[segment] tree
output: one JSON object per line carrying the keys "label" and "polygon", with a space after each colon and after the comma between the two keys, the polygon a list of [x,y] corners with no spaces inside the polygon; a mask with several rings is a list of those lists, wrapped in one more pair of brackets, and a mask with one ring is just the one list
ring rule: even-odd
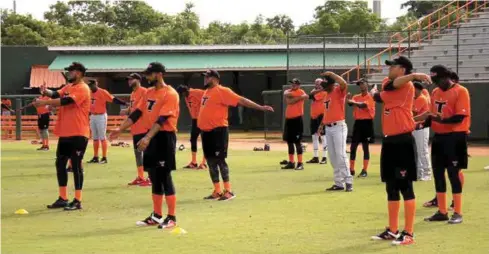
{"label": "tree", "polygon": [[2,33],[2,43],[5,45],[40,45],[44,44],[44,38],[40,34],[25,26],[21,24],[17,24],[19,25],[15,25],[5,28],[5,33]]}
{"label": "tree", "polygon": [[408,10],[409,14],[417,18],[421,18],[421,17],[426,15],[447,4],[447,2],[443,1],[414,1],[410,0],[412,1],[408,1],[401,4],[401,9],[408,8]]}
{"label": "tree", "polygon": [[275,17],[269,18],[266,19],[267,23],[268,26],[272,28],[279,29],[285,34],[290,33],[294,31],[294,27],[292,19],[288,16],[286,15],[276,15]]}

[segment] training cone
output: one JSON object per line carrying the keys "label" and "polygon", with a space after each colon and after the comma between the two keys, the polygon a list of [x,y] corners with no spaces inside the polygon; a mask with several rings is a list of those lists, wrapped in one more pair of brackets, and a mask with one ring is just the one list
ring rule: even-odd
{"label": "training cone", "polygon": [[170,233],[176,235],[186,234],[188,232],[182,228],[178,227],[174,227],[176,228],[172,229]]}
{"label": "training cone", "polygon": [[15,211],[15,214],[21,215],[25,215],[28,214],[28,211],[24,209],[17,209],[19,210]]}

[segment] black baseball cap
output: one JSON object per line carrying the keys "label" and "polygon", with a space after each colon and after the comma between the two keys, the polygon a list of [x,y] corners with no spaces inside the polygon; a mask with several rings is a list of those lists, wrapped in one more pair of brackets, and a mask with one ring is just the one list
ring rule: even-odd
{"label": "black baseball cap", "polygon": [[79,71],[83,73],[85,73],[87,69],[86,69],[84,65],[79,62],[72,62],[72,64],[67,67],[66,67],[63,69],[67,71],[71,71],[75,70]]}
{"label": "black baseball cap", "polygon": [[387,60],[386,59],[385,64],[389,66],[395,65],[399,65],[406,69],[406,74],[410,74],[412,72],[413,68],[412,62],[406,57],[402,56],[399,57],[392,60]]}
{"label": "black baseball cap", "polygon": [[88,80],[88,85],[91,86],[97,85],[97,80],[93,79],[89,79],[91,80]]}
{"label": "black baseball cap", "polygon": [[431,77],[436,79],[449,77],[452,78],[454,77],[453,72],[443,65],[434,65],[430,70]]}
{"label": "black baseball cap", "polygon": [[295,78],[293,78],[293,79],[289,81],[289,83],[299,85],[301,85],[301,81],[299,79]]}
{"label": "black baseball cap", "polygon": [[138,73],[133,73],[129,75],[125,78],[128,79],[136,79],[140,81],[142,80],[141,74],[140,76]]}
{"label": "black baseball cap", "polygon": [[214,77],[218,79],[220,79],[220,75],[218,71],[211,69],[207,70],[206,72],[202,73],[201,72],[201,76],[210,77]]}
{"label": "black baseball cap", "polygon": [[185,85],[179,85],[176,90],[177,90],[178,93],[182,93],[183,92],[188,91],[189,87]]}
{"label": "black baseball cap", "polygon": [[414,81],[413,84],[416,90],[417,89],[421,90],[425,89],[425,86],[422,82],[418,81]]}
{"label": "black baseball cap", "polygon": [[152,73],[158,73],[158,72],[162,73],[166,73],[166,67],[162,64],[159,62],[151,62],[143,72],[143,73],[147,74]]}
{"label": "black baseball cap", "polygon": [[356,81],[355,82],[355,83],[358,87],[359,85],[364,83],[364,84],[368,85],[368,81],[364,78],[362,78]]}

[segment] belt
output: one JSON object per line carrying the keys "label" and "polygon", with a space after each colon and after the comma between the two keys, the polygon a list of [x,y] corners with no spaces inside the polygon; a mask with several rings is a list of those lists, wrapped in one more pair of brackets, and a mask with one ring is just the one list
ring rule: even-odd
{"label": "belt", "polygon": [[104,115],[107,113],[91,113],[91,115]]}
{"label": "belt", "polygon": [[343,120],[335,122],[334,122],[327,124],[325,124],[325,126],[330,127],[332,127],[340,124],[346,122]]}

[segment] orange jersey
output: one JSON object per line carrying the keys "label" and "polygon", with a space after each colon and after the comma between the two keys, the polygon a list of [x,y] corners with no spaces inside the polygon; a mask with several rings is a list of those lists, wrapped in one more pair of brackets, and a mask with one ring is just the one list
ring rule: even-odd
{"label": "orange jersey", "polygon": [[454,86],[446,91],[436,88],[432,94],[432,100],[431,111],[434,113],[440,113],[442,118],[449,118],[455,115],[464,115],[466,116],[461,123],[453,124],[444,124],[433,121],[431,126],[435,133],[464,132],[469,132],[471,121],[471,110],[469,93],[467,89],[459,84],[455,84]]}
{"label": "orange jersey", "polygon": [[429,91],[427,89],[423,89],[422,91],[422,95],[424,95],[427,100],[430,105],[431,103],[431,99],[430,101],[431,97]]}
{"label": "orange jersey", "polygon": [[[285,117],[288,119],[299,117],[304,115],[304,99],[293,104],[287,105],[286,104],[286,108]],[[303,89],[292,90],[290,89],[285,92],[290,92],[290,95],[294,98],[302,96],[306,94]]]}
{"label": "orange jersey", "polygon": [[[36,107],[37,114],[40,115],[45,114],[50,112],[49,108],[50,107],[46,105],[44,106]],[[36,99],[38,100],[49,100],[50,98],[46,96],[41,96]]]}
{"label": "orange jersey", "polygon": [[311,119],[315,119],[324,113],[324,100],[327,94],[327,92],[323,91],[317,93],[312,96],[311,109],[310,111]]}
{"label": "orange jersey", "polygon": [[362,102],[366,104],[368,106],[365,108],[360,108],[355,106],[353,109],[353,115],[355,120],[373,119],[375,116],[375,103],[372,96],[371,95],[367,93],[366,95],[358,94],[352,97],[352,100],[356,102]]}
{"label": "orange jersey", "polygon": [[[10,99],[1,99],[1,103],[9,107],[10,108],[12,107],[12,103]],[[1,111],[7,111],[7,109],[1,108]]]}
{"label": "orange jersey", "polygon": [[192,119],[197,119],[199,114],[202,98],[204,94],[205,91],[201,89],[191,89],[193,88],[189,89],[189,94],[185,99],[186,104],[188,108]]}
{"label": "orange jersey", "polygon": [[[130,96],[130,107],[129,105],[130,112],[128,113],[132,113],[135,109],[136,110],[137,105],[143,100],[145,95],[147,91],[147,89],[141,86],[136,89],[136,90],[132,91],[132,92]],[[147,132],[149,130],[144,127],[144,125],[143,121],[137,121],[137,122],[133,124],[130,128],[132,136],[133,135],[142,134]]]}
{"label": "orange jersey", "polygon": [[61,98],[68,97],[73,98],[74,103],[58,107],[58,118],[55,126],[54,133],[60,137],[83,136],[89,138],[90,134],[89,121],[89,114],[91,102],[90,100],[91,92],[87,84],[83,82],[76,84],[69,84],[65,86],[57,91]]}
{"label": "orange jersey", "polygon": [[237,106],[241,97],[235,93],[230,89],[220,85],[218,85],[212,88],[206,89],[203,95],[198,119],[197,120],[197,124],[200,129],[204,131],[209,131],[216,128],[221,127],[228,127],[228,107],[233,105],[233,107]]}
{"label": "orange jersey", "polygon": [[177,132],[177,125],[179,114],[179,96],[175,89],[168,85],[166,85],[157,90],[155,87],[148,88],[136,108],[143,112],[142,117],[138,121],[142,121],[142,128],[149,130],[157,121],[160,116],[163,116],[167,118],[163,123],[159,131]]}
{"label": "orange jersey", "polygon": [[108,102],[112,102],[114,96],[111,95],[107,90],[100,88],[98,88],[96,92],[92,92],[91,95],[91,104],[90,113],[93,114],[105,114],[106,112],[106,103]]}
{"label": "orange jersey", "polygon": [[429,111],[430,107],[430,105],[427,98],[422,94],[419,97],[414,99],[413,103],[413,107],[412,112],[413,110],[413,116],[417,116],[426,112]]}
{"label": "orange jersey", "polygon": [[[407,133],[414,131],[415,127],[415,121],[414,123],[412,108],[413,110],[414,87],[411,81],[400,88],[390,91],[382,91],[380,95],[384,104],[382,123],[383,133],[385,136],[389,136]],[[384,83],[382,87],[386,87]]]}
{"label": "orange jersey", "polygon": [[340,121],[345,120],[345,103],[347,91],[347,87],[342,91],[339,85],[335,85],[331,93],[327,93],[324,102],[324,111],[323,124],[329,124]]}

